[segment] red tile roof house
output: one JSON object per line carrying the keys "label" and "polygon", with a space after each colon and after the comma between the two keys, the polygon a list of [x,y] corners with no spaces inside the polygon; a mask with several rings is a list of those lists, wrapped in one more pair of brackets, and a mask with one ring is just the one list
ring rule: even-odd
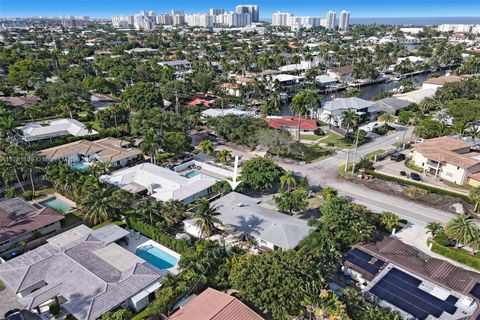
{"label": "red tile roof house", "polygon": [[171,320],[263,320],[263,318],[256,313],[238,299],[234,297],[211,288],[207,288],[205,291],[191,300],[172,315],[168,318]]}
{"label": "red tile roof house", "polygon": [[299,126],[300,128],[300,134],[314,134],[314,132],[318,127],[317,123],[315,119],[306,119],[293,116],[269,116],[264,119],[268,124],[270,128],[276,129],[289,132],[293,135],[297,133]]}
{"label": "red tile roof house", "polygon": [[217,98],[216,96],[206,93],[208,94],[197,94],[193,96],[188,100],[187,105],[189,106],[193,106],[202,105],[208,108],[212,106],[211,105]]}

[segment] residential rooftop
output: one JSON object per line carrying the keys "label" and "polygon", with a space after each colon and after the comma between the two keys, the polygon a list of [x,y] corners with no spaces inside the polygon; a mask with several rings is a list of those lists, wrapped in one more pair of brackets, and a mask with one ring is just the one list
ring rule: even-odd
{"label": "residential rooftop", "polygon": [[283,129],[295,129],[300,127],[300,130],[314,130],[318,127],[317,123],[315,119],[305,119],[300,117],[290,116],[269,116],[265,118],[265,120],[271,128],[282,130]]}
{"label": "residential rooftop", "polygon": [[58,137],[62,136],[71,135],[79,137],[88,136],[98,134],[98,132],[94,130],[89,131],[85,125],[78,121],[74,119],[57,119],[43,122],[29,123],[19,128],[23,134],[23,139],[27,142],[32,142],[40,140],[52,139]]}
{"label": "residential rooftop", "polygon": [[0,200],[0,244],[20,236],[26,233],[32,232],[43,227],[63,219],[63,215],[50,208],[36,206],[22,199],[16,198],[12,199],[4,199]]}
{"label": "residential rooftop", "polygon": [[114,243],[107,244],[93,234],[92,230],[82,225],[50,239],[48,243],[0,265],[0,279],[15,293],[21,296],[20,302],[28,309],[32,309],[55,297],[62,297],[66,301],[60,304],[63,308],[79,320],[96,319],[106,312],[120,305],[146,288],[158,282],[161,276],[144,265],[145,261]]}

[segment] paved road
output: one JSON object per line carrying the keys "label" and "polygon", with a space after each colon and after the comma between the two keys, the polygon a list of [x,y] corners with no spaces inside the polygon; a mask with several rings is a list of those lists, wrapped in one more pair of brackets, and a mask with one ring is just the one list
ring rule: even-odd
{"label": "paved road", "polygon": [[[448,212],[436,209],[384,193],[370,189],[364,186],[353,184],[338,177],[337,169],[346,161],[347,151],[341,150],[334,156],[318,162],[302,165],[288,163],[281,161],[277,163],[287,170],[297,172],[307,177],[311,185],[315,185],[324,187],[329,186],[335,188],[342,195],[348,196],[358,203],[366,206],[375,212],[390,211],[409,221],[423,225],[432,221],[436,221],[444,224],[455,215]],[[356,157],[357,161],[364,156],[372,152],[380,149],[385,150],[391,148],[393,144],[400,141],[404,135],[404,131],[397,131],[396,133],[386,136],[380,137],[369,143],[358,148]],[[408,129],[405,135],[406,138],[410,138],[412,128]],[[352,150],[350,153],[350,161],[352,161]]]}

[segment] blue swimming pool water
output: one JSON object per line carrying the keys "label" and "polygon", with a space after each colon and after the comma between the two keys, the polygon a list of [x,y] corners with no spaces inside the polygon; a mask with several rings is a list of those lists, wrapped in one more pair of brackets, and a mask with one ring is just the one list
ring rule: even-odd
{"label": "blue swimming pool water", "polygon": [[57,211],[57,212],[64,213],[70,210],[71,208],[71,206],[64,202],[56,198],[52,198],[41,202],[40,203],[42,206],[51,208]]}
{"label": "blue swimming pool water", "polygon": [[82,162],[78,162],[76,163],[72,163],[71,162],[70,167],[76,170],[78,170],[82,171],[88,169],[88,164]]}
{"label": "blue swimming pool water", "polygon": [[185,174],[184,176],[187,178],[191,178],[196,176],[200,174],[201,173],[195,170],[194,170],[192,171],[191,171]]}
{"label": "blue swimming pool water", "polygon": [[164,251],[156,247],[151,245],[140,247],[136,250],[136,255],[156,267],[160,269],[168,269],[173,267],[179,262],[176,258]]}

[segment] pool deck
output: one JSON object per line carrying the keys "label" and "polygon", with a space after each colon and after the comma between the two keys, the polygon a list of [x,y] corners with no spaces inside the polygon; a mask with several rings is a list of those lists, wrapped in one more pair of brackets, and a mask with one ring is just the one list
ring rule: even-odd
{"label": "pool deck", "polygon": [[56,192],[52,194],[51,194],[38,198],[37,198],[32,201],[34,204],[41,205],[41,201],[42,202],[55,198],[63,202],[71,207],[71,209],[66,212],[62,214],[66,214],[71,212],[77,208],[77,206],[75,202]]}
{"label": "pool deck", "polygon": [[[128,235],[129,243],[127,246],[123,241],[121,244],[123,247],[134,254],[139,247],[150,245],[154,246],[176,258],[178,260],[180,259],[180,255],[168,248],[154,241],[131,229],[127,230],[131,233]],[[161,275],[163,275],[168,272],[176,275],[180,272],[180,268],[177,265],[171,268],[163,270],[157,268],[146,262],[146,264],[154,270]]]}

